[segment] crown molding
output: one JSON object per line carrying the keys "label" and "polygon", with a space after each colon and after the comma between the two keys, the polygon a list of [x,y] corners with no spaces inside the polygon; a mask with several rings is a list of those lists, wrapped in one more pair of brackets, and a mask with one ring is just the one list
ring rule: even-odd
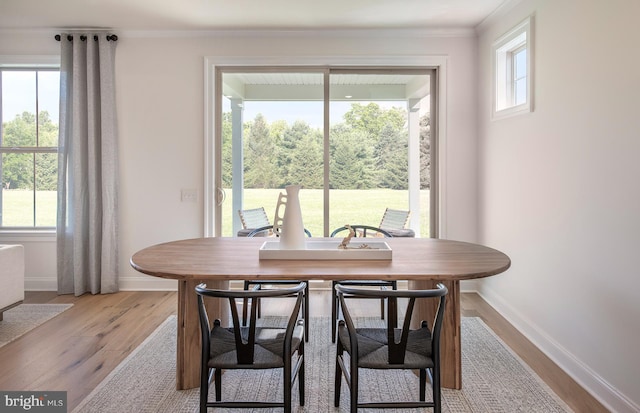
{"label": "crown molding", "polygon": [[496,9],[475,27],[475,31],[478,35],[485,31],[492,25],[518,5],[525,0],[506,0]]}
{"label": "crown molding", "polygon": [[340,29],[290,30],[285,29],[263,30],[237,30],[233,29],[223,30],[119,30],[120,34],[125,38],[221,38],[236,37],[285,38],[316,37],[334,38],[338,37],[369,38],[403,37],[410,38],[432,38],[455,37],[477,37],[474,28],[459,27],[458,28],[399,29],[354,29],[350,30]]}

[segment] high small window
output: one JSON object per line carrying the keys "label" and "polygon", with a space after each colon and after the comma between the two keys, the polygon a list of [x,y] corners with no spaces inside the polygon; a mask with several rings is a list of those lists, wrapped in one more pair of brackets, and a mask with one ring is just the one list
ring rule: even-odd
{"label": "high small window", "polygon": [[59,82],[59,69],[39,66],[14,66],[0,65],[0,177],[2,187],[0,193],[0,229],[50,229],[56,227],[58,141]]}
{"label": "high small window", "polygon": [[532,62],[533,58],[532,39],[532,19],[528,18],[499,39],[493,45],[494,79],[494,94],[492,115],[494,119],[512,115],[519,113],[532,111]]}

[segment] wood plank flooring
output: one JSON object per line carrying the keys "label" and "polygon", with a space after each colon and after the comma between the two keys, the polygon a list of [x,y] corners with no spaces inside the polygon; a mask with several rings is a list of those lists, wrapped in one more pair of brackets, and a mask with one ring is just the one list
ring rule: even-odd
{"label": "wood plank flooring", "polygon": [[[53,390],[67,391],[69,411],[73,410],[115,367],[170,315],[176,312],[177,301],[176,292],[121,292],[116,294],[76,297],[68,295],[59,296],[52,292],[27,292],[24,303],[74,303],[73,307],[23,336],[19,339],[0,348],[0,390]],[[608,412],[605,408],[579,386],[476,294],[465,293],[461,295],[462,316],[479,316],[571,407],[577,412],[593,413]],[[330,315],[330,291],[311,291],[311,315]],[[267,315],[271,309],[265,304],[262,311]],[[374,302],[372,311],[379,311],[379,305]]]}

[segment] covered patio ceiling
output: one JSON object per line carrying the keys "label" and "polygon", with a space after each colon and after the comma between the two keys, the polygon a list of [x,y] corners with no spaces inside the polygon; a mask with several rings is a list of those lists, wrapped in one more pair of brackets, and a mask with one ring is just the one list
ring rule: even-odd
{"label": "covered patio ceiling", "polygon": [[[265,71],[260,73],[224,73],[222,82],[223,95],[230,99],[239,99],[245,101],[299,101],[322,100],[324,95],[323,73],[319,72],[282,72],[274,73]],[[359,101],[379,100],[402,101],[410,99],[422,99],[429,94],[430,83],[428,74],[351,74],[339,73],[330,75],[330,100]]]}

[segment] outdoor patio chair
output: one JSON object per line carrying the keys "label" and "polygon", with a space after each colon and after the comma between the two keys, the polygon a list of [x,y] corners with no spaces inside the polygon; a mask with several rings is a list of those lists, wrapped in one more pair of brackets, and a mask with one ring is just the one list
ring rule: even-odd
{"label": "outdoor patio chair", "polygon": [[410,215],[410,211],[386,208],[378,228],[384,229],[394,237],[414,237],[415,233],[413,230],[405,228]]}
{"label": "outdoor patio chair", "polygon": [[[263,206],[258,208],[248,209],[242,210],[238,210],[243,229],[238,232],[238,236],[247,236],[252,230],[266,226],[270,225],[270,222]],[[265,234],[259,236],[269,236],[266,232]]]}

